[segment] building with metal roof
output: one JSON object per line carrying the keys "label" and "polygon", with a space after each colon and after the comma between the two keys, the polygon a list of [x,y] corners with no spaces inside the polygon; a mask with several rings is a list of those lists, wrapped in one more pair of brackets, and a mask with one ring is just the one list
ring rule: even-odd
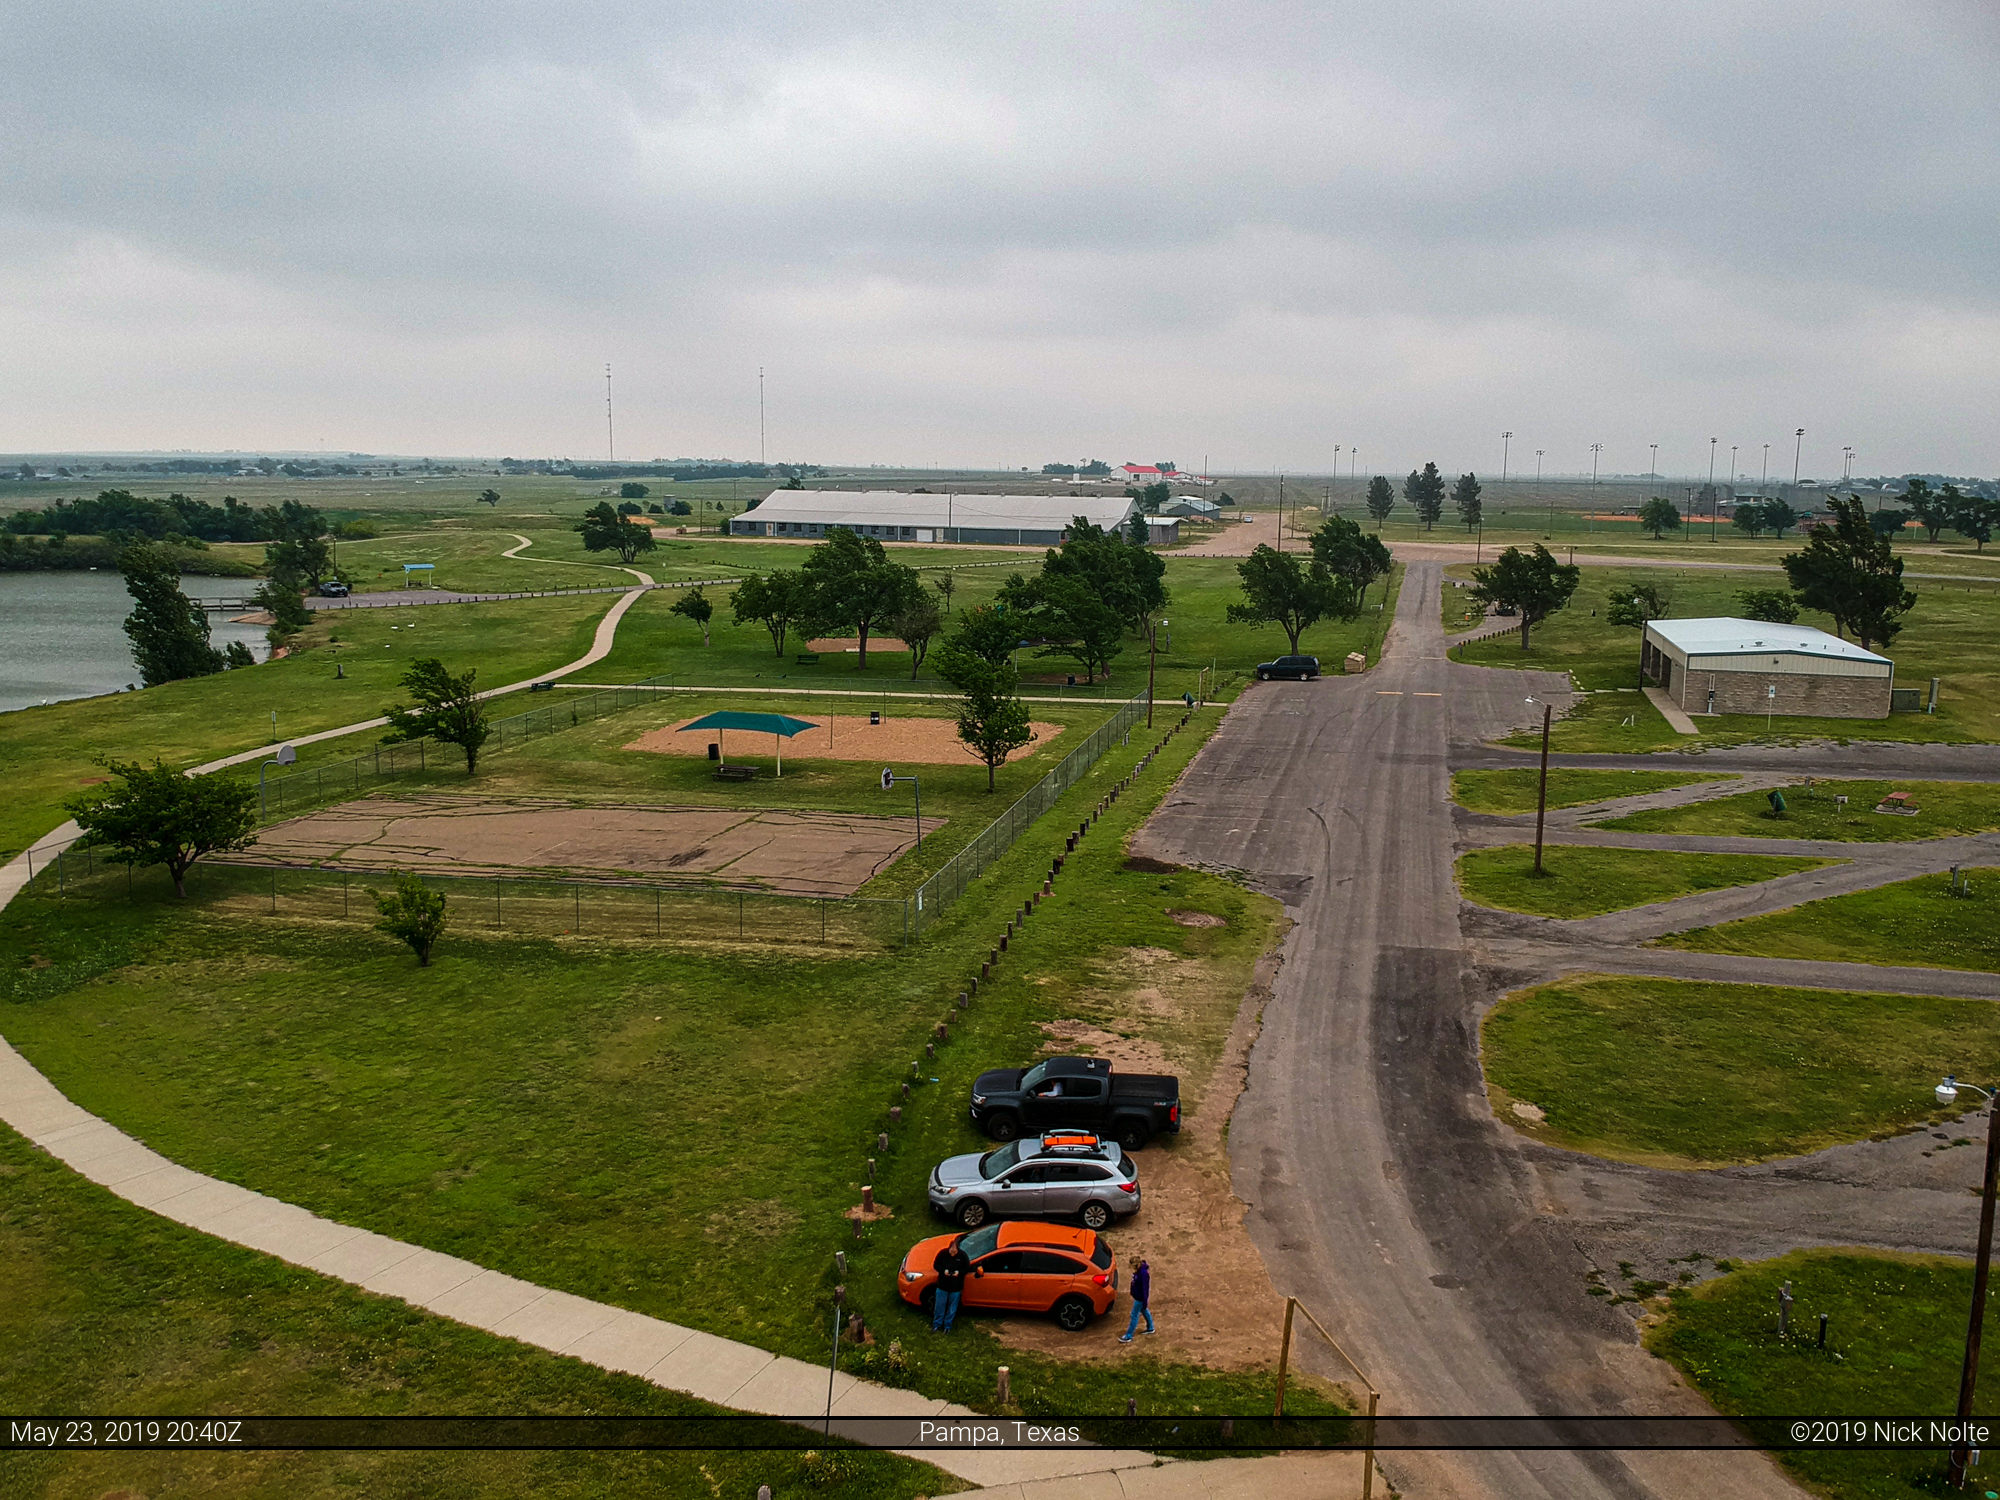
{"label": "building with metal roof", "polygon": [[949,543],[988,545],[1058,546],[1070,522],[1079,514],[1106,531],[1123,526],[1138,507],[1130,497],[1088,494],[1022,495],[947,492],[935,494],[892,491],[777,490],[730,521],[733,535],[799,539],[822,539],[829,529],[844,527],[884,542]]}
{"label": "building with metal roof", "polygon": [[1775,714],[1853,718],[1885,718],[1890,711],[1895,666],[1891,659],[1811,627],[1724,617],[1655,620],[1646,626],[1642,643],[1642,674],[1689,714]]}

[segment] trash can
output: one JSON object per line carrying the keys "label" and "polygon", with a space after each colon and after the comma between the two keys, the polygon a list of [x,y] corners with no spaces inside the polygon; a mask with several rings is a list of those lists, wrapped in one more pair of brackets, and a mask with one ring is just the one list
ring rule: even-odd
{"label": "trash can", "polygon": [[870,725],[879,725],[881,722],[881,714],[879,710],[871,710],[869,719]]}
{"label": "trash can", "polygon": [[710,742],[707,746],[707,756],[710,761],[720,761],[720,752],[721,748],[719,742]]}

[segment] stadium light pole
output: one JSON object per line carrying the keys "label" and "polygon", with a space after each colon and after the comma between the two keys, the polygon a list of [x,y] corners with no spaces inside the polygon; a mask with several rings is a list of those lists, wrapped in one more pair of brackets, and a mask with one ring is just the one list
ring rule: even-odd
{"label": "stadium light pole", "polygon": [[1508,469],[1509,450],[1513,434],[1511,430],[1503,432],[1503,467],[1501,479],[1501,484],[1504,491]]}
{"label": "stadium light pole", "polygon": [[1802,451],[1802,439],[1806,429],[1798,428],[1795,433],[1794,495],[1796,496],[1800,474],[1800,462]]}
{"label": "stadium light pole", "polygon": [[[1961,1083],[1949,1074],[1935,1090],[1935,1098],[1941,1107],[1954,1103],[1961,1088],[1971,1088],[1988,1101],[1989,1123],[1976,1263],[1957,1410],[1960,1432],[1970,1418],[1977,1377],[1995,1219],[1996,1183],[2000,1181],[2000,1108],[1996,1108],[1994,1091]],[[1970,1447],[1962,1439],[1952,1447],[1947,1482],[1948,1486],[1964,1488]]]}
{"label": "stadium light pole", "polygon": [[1716,513],[1719,507],[1714,484],[1714,474],[1718,441],[1713,435],[1710,440],[1711,444],[1711,455],[1708,484],[1708,497],[1711,503],[1711,539],[1713,543],[1716,539],[1715,522]]}
{"label": "stadium light pole", "polygon": [[1765,497],[1768,489],[1768,456],[1771,445],[1767,442],[1762,445],[1763,451],[1762,469],[1760,475],[1760,498]]}
{"label": "stadium light pole", "polygon": [[[1537,449],[1535,452],[1537,461],[1536,472],[1537,488],[1541,488],[1542,470],[1542,460],[1545,450]],[[1551,526],[1552,524],[1552,500],[1551,502]]]}
{"label": "stadium light pole", "polygon": [[1657,488],[1660,480],[1657,457],[1658,443],[1649,444],[1651,452],[1651,475],[1653,487]]}

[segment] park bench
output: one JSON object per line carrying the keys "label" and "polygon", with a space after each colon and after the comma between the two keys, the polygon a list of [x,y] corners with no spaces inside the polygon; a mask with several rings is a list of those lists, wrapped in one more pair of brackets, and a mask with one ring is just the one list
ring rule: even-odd
{"label": "park bench", "polygon": [[748,781],[755,778],[757,771],[755,766],[722,764],[715,770],[715,778],[719,780],[736,781]]}
{"label": "park bench", "polygon": [[817,666],[821,660],[816,653],[804,653],[796,656],[796,664]]}

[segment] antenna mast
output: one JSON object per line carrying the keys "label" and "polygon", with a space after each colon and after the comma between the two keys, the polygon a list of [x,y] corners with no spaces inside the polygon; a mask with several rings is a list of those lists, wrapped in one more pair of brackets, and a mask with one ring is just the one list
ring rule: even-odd
{"label": "antenna mast", "polygon": [[605,367],[607,435],[607,461],[615,461],[615,445],[612,404],[612,371],[611,366],[608,362]]}

